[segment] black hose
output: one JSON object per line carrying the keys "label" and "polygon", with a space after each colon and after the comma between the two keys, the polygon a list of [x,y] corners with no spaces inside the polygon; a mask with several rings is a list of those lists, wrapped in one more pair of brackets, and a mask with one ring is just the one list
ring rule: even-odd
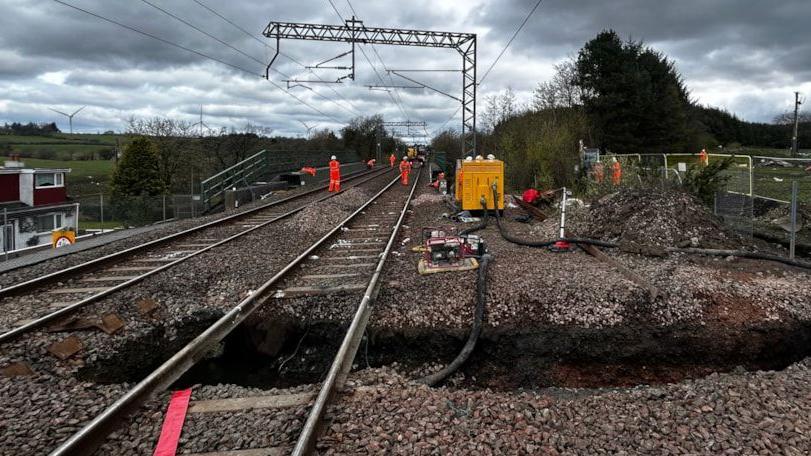
{"label": "black hose", "polygon": [[[775,255],[739,250],[728,250],[685,248],[667,247],[666,251],[672,253],[678,253],[695,254],[713,256],[729,256],[753,259],[758,259],[777,262],[791,266],[807,269],[811,269],[811,263],[805,261],[789,259]],[[496,219],[500,234],[507,241],[520,245],[539,248],[548,247],[556,243],[559,240],[545,241],[531,241],[515,237],[506,232],[501,224],[501,219],[498,210],[496,210]],[[607,248],[618,248],[620,244],[595,239],[583,238],[561,238],[560,241],[579,244],[587,244]],[[480,230],[486,226],[487,218],[482,225],[470,229],[472,230]],[[494,201],[497,201],[498,192],[493,188]]]}
{"label": "black hose", "polygon": [[453,361],[444,368],[433,374],[428,375],[417,380],[419,382],[429,386],[433,386],[443,381],[461,367],[468,359],[472,353],[482,329],[483,319],[486,302],[487,282],[487,273],[489,262],[491,258],[490,254],[485,254],[481,258],[477,276],[477,300],[473,324],[470,332],[467,341],[460,352]]}
{"label": "black hose", "polygon": [[670,252],[716,256],[729,256],[753,259],[759,259],[777,262],[800,268],[811,269],[811,262],[791,259],[775,255],[737,250],[724,250],[710,249],[688,248],[682,248],[668,247],[665,251]]}
{"label": "black hose", "polygon": [[483,219],[479,224],[461,231],[459,234],[463,236],[486,228],[489,222],[489,217],[485,202],[483,200],[482,204],[483,208]]}

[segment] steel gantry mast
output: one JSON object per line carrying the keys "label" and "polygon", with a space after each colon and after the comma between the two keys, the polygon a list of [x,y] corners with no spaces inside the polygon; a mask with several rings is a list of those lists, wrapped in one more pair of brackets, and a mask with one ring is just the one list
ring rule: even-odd
{"label": "steel gantry mast", "polygon": [[267,67],[266,75],[278,55],[281,39],[341,42],[367,44],[410,46],[455,49],[462,55],[462,96],[461,101],[462,119],[463,155],[475,155],[476,145],[476,61],[477,39],[476,34],[468,33],[445,32],[392,28],[367,27],[353,16],[342,25],[336,25],[278,22],[271,21],[263,33],[266,38],[276,39],[276,52]]}

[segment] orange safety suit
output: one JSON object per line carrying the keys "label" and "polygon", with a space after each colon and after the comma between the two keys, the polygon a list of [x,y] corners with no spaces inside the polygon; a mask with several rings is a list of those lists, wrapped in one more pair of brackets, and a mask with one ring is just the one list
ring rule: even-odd
{"label": "orange safety suit", "polygon": [[605,173],[604,172],[604,167],[603,163],[599,162],[598,162],[594,164],[593,171],[594,177],[596,182],[600,184],[603,182]]}
{"label": "orange safety suit", "polygon": [[390,164],[390,166],[392,169],[395,165],[396,160],[396,156],[393,154],[391,154],[389,158]]}
{"label": "orange safety suit", "polygon": [[708,155],[705,149],[702,149],[700,153],[699,154],[699,160],[701,164],[701,165],[706,166],[708,165]]}
{"label": "orange safety suit", "polygon": [[613,185],[617,186],[621,184],[620,183],[622,178],[622,172],[621,165],[619,161],[617,161],[613,163],[612,168],[612,181]]}
{"label": "orange safety suit", "polygon": [[329,192],[340,192],[340,163],[336,160],[331,160],[329,163],[330,180],[329,187]]}
{"label": "orange safety suit", "polygon": [[408,185],[408,177],[412,167],[410,162],[404,159],[400,163],[399,168],[401,175],[401,181],[402,185]]}

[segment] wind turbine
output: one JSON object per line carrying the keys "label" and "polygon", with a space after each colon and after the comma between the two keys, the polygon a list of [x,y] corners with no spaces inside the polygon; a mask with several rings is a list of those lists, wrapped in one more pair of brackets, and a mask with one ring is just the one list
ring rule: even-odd
{"label": "wind turbine", "polygon": [[87,106],[83,106],[75,111],[71,114],[69,114],[50,108],[49,109],[57,113],[65,116],[69,118],[69,123],[70,133],[73,134],[72,125],[72,120],[75,115]]}
{"label": "wind turbine", "polygon": [[199,122],[196,123],[191,126],[194,127],[198,125],[200,126],[200,138],[204,137],[203,136],[203,130],[204,126],[207,130],[211,131],[211,129],[203,120],[203,107],[201,104],[200,109],[200,118]]}
{"label": "wind turbine", "polygon": [[300,120],[298,121],[305,127],[307,134],[307,139],[311,138],[310,137],[310,134],[313,128],[315,128],[315,125],[311,127],[309,126],[304,122]]}

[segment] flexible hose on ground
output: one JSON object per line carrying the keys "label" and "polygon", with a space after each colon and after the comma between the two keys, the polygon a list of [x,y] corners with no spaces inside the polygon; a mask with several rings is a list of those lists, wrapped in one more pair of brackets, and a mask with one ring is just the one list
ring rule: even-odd
{"label": "flexible hose on ground", "polygon": [[483,319],[486,302],[487,280],[487,273],[489,262],[491,258],[490,254],[486,254],[481,257],[477,278],[477,300],[473,324],[470,332],[467,341],[460,352],[453,361],[444,368],[433,374],[428,375],[417,380],[419,382],[429,386],[433,386],[443,381],[457,370],[465,363],[472,353],[482,329]]}
{"label": "flexible hose on ground", "polygon": [[[780,256],[761,253],[738,250],[728,250],[685,248],[667,247],[666,252],[677,253],[696,254],[712,256],[731,256],[735,257],[773,261],[800,268],[811,269],[811,263],[805,261],[788,259]],[[547,241],[530,241],[513,236],[506,232],[501,224],[501,219],[498,211],[496,211],[496,219],[500,234],[507,241],[520,245],[532,247],[549,247],[559,240]],[[595,239],[583,238],[564,238],[560,241],[579,244],[587,244],[607,248],[618,248],[620,244]],[[493,190],[494,201],[497,201],[498,194],[495,188]],[[478,230],[482,227],[474,227]]]}

